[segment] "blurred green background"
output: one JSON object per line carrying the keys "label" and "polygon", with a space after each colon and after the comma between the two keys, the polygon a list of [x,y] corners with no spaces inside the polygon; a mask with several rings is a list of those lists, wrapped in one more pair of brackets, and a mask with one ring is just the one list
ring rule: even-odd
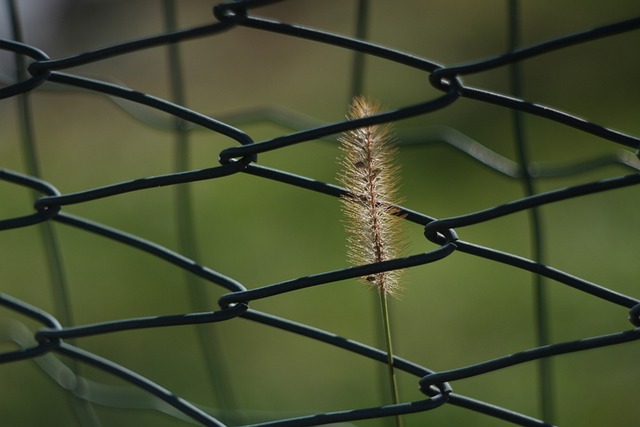
{"label": "blurred green background", "polygon": [[[339,202],[333,198],[251,176],[239,175],[191,184],[200,262],[252,288],[347,266]],[[392,307],[396,354],[434,370],[454,369],[535,346],[531,274],[456,252],[444,261],[407,270],[402,294]],[[180,43],[188,107],[217,118],[255,107],[275,105],[322,122],[341,121],[349,101],[352,53],[343,48],[237,27],[223,34]],[[239,318],[209,327],[226,362],[231,390],[244,423],[382,404],[379,365],[341,350]],[[44,177],[64,194],[174,171],[176,147],[172,133],[137,120],[131,113],[149,114],[166,123],[170,117],[133,105],[123,108],[106,97],[48,84],[31,95],[38,155]],[[511,159],[516,159],[510,111],[462,98],[447,109],[395,124],[398,133],[424,143],[401,148],[402,194],[407,207],[441,219],[472,212],[524,197],[521,183],[499,175],[449,147],[427,138],[442,127],[452,128]],[[182,271],[132,248],[56,223],[75,324],[192,311]],[[640,40],[637,31],[548,54],[522,63],[525,97],[637,136],[640,60],[635,49]],[[541,210],[547,264],[630,296],[637,296],[639,227],[635,208],[639,190],[632,187],[544,206]],[[371,1],[369,40],[448,65],[467,62],[504,52],[508,43],[506,1]],[[636,426],[638,419],[630,402],[640,391],[639,342],[552,358],[558,426]],[[18,1],[26,39],[54,59],[165,31],[160,1],[57,1],[38,8],[36,1]],[[212,408],[220,406],[209,382],[195,327],[188,326],[115,333],[77,340],[75,344],[141,374],[190,401]],[[251,307],[376,346],[376,296],[352,279],[256,301]],[[31,360],[0,365],[0,424],[4,426],[77,426],[67,394]],[[177,250],[176,189],[167,186],[67,207],[63,210],[111,226]],[[0,233],[0,290],[56,314],[39,228],[29,227]],[[523,45],[636,16],[640,10],[636,2],[522,2]],[[625,309],[548,281],[552,343],[630,329]],[[534,416],[540,416],[535,362],[452,383],[455,392]],[[65,71],[112,81],[165,99],[170,97],[166,46],[120,56]],[[534,162],[570,163],[616,152],[619,146],[556,123],[526,115],[525,130]],[[363,91],[392,109],[437,97],[423,72],[374,58],[367,58]],[[352,36],[357,2],[297,0],[260,8],[254,14]],[[335,141],[312,141],[261,155],[259,163],[335,184],[338,150]],[[528,215],[524,213],[457,231],[461,239],[531,258]],[[0,159],[2,167],[26,173],[15,98],[0,101]],[[405,417],[405,426],[446,425],[502,426],[508,423],[447,405],[437,410]],[[103,425],[176,426],[190,424],[160,413],[93,405]],[[216,166],[219,152],[235,142],[197,128],[189,136],[191,169]],[[31,192],[3,181],[0,185],[1,219],[31,212]],[[540,192],[630,173],[618,165],[572,176],[535,182]],[[215,21],[210,11],[215,2],[194,0],[177,4],[178,27],[185,28]],[[13,349],[19,321],[35,331],[40,325],[0,307],[1,352]],[[262,120],[237,125],[257,142],[293,131],[283,124]],[[509,88],[506,68],[464,78],[467,84],[505,93]],[[417,225],[406,224],[405,234],[411,254],[435,249]],[[415,378],[400,373],[401,399],[422,400]],[[81,374],[94,381],[115,386],[127,385],[107,374],[83,366]],[[203,282],[209,309],[215,310],[223,290]],[[356,422],[358,426],[387,426],[388,419]],[[12,73],[11,56],[3,55],[3,73]],[[8,37],[5,14],[2,37]]]}

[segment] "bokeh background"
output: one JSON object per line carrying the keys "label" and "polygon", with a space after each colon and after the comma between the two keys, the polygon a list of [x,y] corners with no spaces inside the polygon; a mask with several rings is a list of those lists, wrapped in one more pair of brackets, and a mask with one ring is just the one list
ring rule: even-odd
{"label": "bokeh background", "polygon": [[[191,184],[200,262],[252,288],[347,266],[344,231],[337,199],[250,176],[238,175]],[[531,274],[456,252],[443,261],[407,270],[401,297],[392,303],[395,350],[399,355],[434,370],[451,369],[535,347]],[[255,107],[274,106],[319,123],[343,120],[350,95],[352,52],[314,42],[237,27],[223,34],[180,43],[187,107],[216,118],[230,118]],[[379,365],[350,353],[239,318],[208,327],[226,364],[230,390],[244,424],[292,416],[383,404]],[[105,96],[47,84],[31,94],[37,150],[43,178],[66,193],[175,171],[176,139],[166,127],[170,117],[132,104],[119,104]],[[453,129],[511,159],[517,159],[510,110],[461,99],[443,111],[396,123],[397,133],[418,142],[401,148],[402,194],[407,207],[440,219],[472,212],[524,197],[522,184],[490,170],[432,137],[441,129]],[[193,311],[182,271],[147,254],[94,235],[56,224],[75,324]],[[640,61],[636,50],[640,37],[637,31],[554,52],[522,63],[524,94],[529,101],[545,104],[630,134],[638,135]],[[628,295],[638,296],[638,189],[631,187],[545,206],[541,210],[546,258],[549,265]],[[507,49],[507,2],[377,0],[370,3],[369,40],[451,66],[502,53]],[[17,1],[26,41],[55,59],[165,31],[162,1]],[[564,426],[635,426],[638,420],[632,403],[640,390],[639,346],[638,342],[552,358],[557,424]],[[187,326],[108,334],[75,341],[77,345],[138,372],[188,400],[216,410],[221,407],[208,376],[195,327]],[[351,279],[254,302],[251,307],[373,345],[378,344],[375,295]],[[32,361],[0,365],[0,423],[4,426],[78,426],[67,393]],[[67,211],[178,250],[175,188],[167,186],[66,207]],[[55,314],[54,296],[38,226],[0,233],[0,290]],[[593,1],[522,2],[523,45],[639,15],[638,2],[618,0],[615,5]],[[549,281],[551,342],[579,339],[629,329],[626,310]],[[622,147],[553,122],[526,115],[524,129],[533,161],[543,164],[569,163],[618,152]],[[166,46],[120,56],[65,71],[115,82],[163,98],[171,98]],[[540,416],[535,362],[452,383],[456,392],[534,416]],[[392,109],[436,97],[423,72],[375,58],[366,58],[363,91]],[[257,9],[254,14],[349,35],[355,34],[356,2],[341,0],[296,0]],[[261,155],[259,163],[335,184],[338,149],[334,139],[305,143]],[[458,231],[461,239],[531,258],[529,215],[523,213]],[[0,101],[0,158],[2,167],[26,173],[15,98]],[[443,425],[505,426],[510,424],[447,405],[437,410],[405,417],[406,426]],[[103,425],[176,426],[190,424],[157,411],[93,406]],[[234,141],[196,127],[189,135],[191,169],[216,166],[219,152]],[[5,218],[30,212],[33,194],[20,187],[0,182],[0,217]],[[614,165],[571,176],[536,181],[539,192],[631,173]],[[179,29],[215,22],[211,12],[214,2],[192,0],[175,6]],[[266,118],[237,122],[256,142],[294,131],[288,124]],[[35,330],[38,325],[0,307],[1,351],[9,351],[19,323]],[[506,93],[509,86],[506,68],[464,78],[467,84]],[[408,254],[436,249],[418,225],[405,225]],[[415,378],[399,374],[402,401],[422,400]],[[115,386],[127,385],[104,373],[83,366],[81,373],[92,381]],[[224,291],[216,286],[201,282],[211,311]],[[14,73],[11,55],[1,55],[4,82]],[[0,10],[1,37],[10,37],[6,8]],[[387,419],[357,422],[355,426],[386,426]]]}

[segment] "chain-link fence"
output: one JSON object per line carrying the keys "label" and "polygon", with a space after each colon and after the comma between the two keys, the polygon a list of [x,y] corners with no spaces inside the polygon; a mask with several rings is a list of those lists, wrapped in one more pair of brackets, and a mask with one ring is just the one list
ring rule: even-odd
{"label": "chain-link fence", "polygon": [[[209,6],[189,7],[208,23],[183,29],[177,24],[180,11],[171,1],[129,7],[164,23],[163,31],[79,53],[54,55],[27,41],[16,2],[8,0],[2,51],[13,75],[3,75],[2,254],[3,418],[11,425],[69,425],[74,417],[62,418],[69,404],[80,425],[236,425],[303,426],[343,423],[367,425],[401,414],[406,425],[583,425],[586,420],[632,425],[638,378],[636,342],[640,335],[640,304],[636,297],[638,224],[632,208],[639,176],[638,138],[544,102],[545,96],[609,121],[608,105],[620,105],[621,127],[636,125],[637,89],[629,80],[639,68],[633,50],[640,18],[618,20],[538,42],[524,43],[522,23],[527,16],[517,1],[483,6],[459,5],[473,19],[502,22],[504,35],[455,26],[455,16],[440,30],[464,34],[463,40],[499,39],[504,52],[470,62],[480,45],[453,54],[448,39],[432,39],[439,17],[416,13],[431,2],[410,2],[385,8],[388,32],[376,33],[378,2],[299,2],[247,0]],[[399,209],[407,225],[411,252],[402,258],[369,265],[345,267],[338,200],[346,191],[335,183],[336,135],[352,128],[396,121],[407,202]],[[375,318],[369,319],[369,297],[351,279],[394,269],[408,269],[404,295],[391,306],[397,325],[395,367],[400,374],[402,404],[390,404],[378,377],[386,360]],[[342,116],[352,95],[371,92],[391,98],[396,106],[377,116],[326,123],[295,107],[302,98],[331,118]],[[399,31],[426,51],[443,52],[443,64],[391,44]],[[556,75],[552,65],[573,49],[576,64],[587,76]],[[169,83],[166,95],[156,96],[146,89],[149,70],[157,70]],[[125,38],[135,25],[115,13],[108,22]],[[291,108],[270,106],[277,92],[290,93]],[[424,86],[393,99],[404,79]],[[315,64],[316,74],[295,79],[305,60]],[[81,106],[88,93],[114,102]],[[187,93],[198,102],[218,111],[207,115],[187,101]],[[297,24],[310,20],[314,17],[337,31]],[[167,62],[146,64],[148,51],[159,53]],[[102,77],[100,64],[108,61],[115,76]],[[626,101],[605,99],[601,93],[620,93]],[[231,109],[216,99],[243,99]],[[586,350],[597,348],[598,358],[580,359]],[[86,18],[78,28],[100,33]],[[582,393],[598,397],[585,405]],[[35,195],[34,209],[24,204]]]}

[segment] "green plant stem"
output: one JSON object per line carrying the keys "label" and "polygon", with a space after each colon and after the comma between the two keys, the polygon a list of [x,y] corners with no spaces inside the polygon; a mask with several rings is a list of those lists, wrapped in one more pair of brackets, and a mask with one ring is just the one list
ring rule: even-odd
{"label": "green plant stem", "polygon": [[[55,311],[57,317],[63,325],[70,326],[74,324],[67,280],[62,257],[62,252],[56,231],[51,222],[47,221],[39,225],[40,236],[48,270]],[[18,107],[18,118],[21,136],[21,144],[27,173],[32,176],[40,178],[42,176],[35,136],[30,94],[24,93],[17,97]],[[80,425],[100,427],[101,423],[91,403],[75,394],[79,390],[75,389],[69,389],[69,400],[73,412]],[[23,33],[20,23],[16,0],[11,0],[6,2],[9,13],[10,26],[14,40],[23,41]],[[15,57],[16,73],[16,81],[22,80],[27,76],[26,61],[16,53]],[[68,365],[74,375],[79,375],[80,365],[74,360],[69,360]],[[33,192],[34,200],[41,196],[41,193]]]}
{"label": "green plant stem", "polygon": [[[399,396],[393,360],[392,337],[389,314],[387,297],[385,292],[378,292],[380,299],[382,319],[387,352],[387,361],[389,385],[393,404],[399,404]],[[402,419],[400,415],[395,416],[396,427],[403,427]]]}
{"label": "green plant stem", "polygon": [[[226,423],[244,424],[235,402],[225,358],[222,353],[218,329],[213,325],[195,325],[198,342],[213,395],[220,412],[216,415]],[[178,246],[181,253],[196,261],[201,257],[196,238],[198,234],[195,227],[195,213],[193,209],[193,198],[190,185],[185,184],[176,186],[176,214]],[[171,43],[167,49],[172,99],[179,105],[186,105],[184,82],[179,45]],[[211,298],[207,291],[206,282],[186,271],[184,278],[186,285],[191,311],[200,312],[211,310],[209,302]],[[189,131],[184,120],[176,118],[174,123],[175,151],[175,171],[180,172],[190,169],[189,156]],[[166,31],[177,31],[176,0],[163,0]]]}
{"label": "green plant stem", "polygon": [[[550,344],[549,298],[546,282],[542,275],[535,275],[533,279],[534,307],[537,346],[541,347]],[[521,173],[521,180],[526,196],[530,197],[536,194],[536,187],[532,176],[528,168],[530,161],[529,151],[524,128],[524,116],[522,112],[514,110],[512,116],[514,136]],[[553,383],[553,367],[549,358],[539,359],[538,367],[540,411],[543,419],[548,422],[553,423],[555,418],[555,401]],[[531,231],[533,260],[544,265],[544,246],[543,223],[540,209],[534,207],[528,211]],[[509,18],[509,51],[514,51],[519,47],[521,34],[520,5],[518,0],[509,0],[508,4]],[[522,98],[523,88],[523,80],[522,69],[519,63],[514,63],[509,66],[511,91],[517,98]]]}

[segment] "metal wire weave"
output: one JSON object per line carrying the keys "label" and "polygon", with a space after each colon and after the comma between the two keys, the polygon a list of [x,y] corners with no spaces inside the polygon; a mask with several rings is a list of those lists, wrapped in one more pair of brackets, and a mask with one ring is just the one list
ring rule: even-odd
{"label": "metal wire weave", "polygon": [[[81,347],[79,339],[108,333],[171,326],[206,324],[243,318],[322,342],[382,363],[387,359],[384,351],[328,332],[250,308],[253,301],[384,271],[407,268],[438,262],[454,253],[464,253],[533,273],[537,276],[624,308],[634,328],[614,333],[552,344],[546,341],[544,319],[539,319],[540,346],[469,366],[437,372],[396,355],[395,368],[414,377],[425,399],[400,404],[306,415],[255,424],[262,426],[308,426],[353,421],[436,410],[443,405],[454,405],[517,425],[530,426],[552,425],[552,411],[548,406],[542,420],[454,392],[453,382],[524,363],[589,349],[616,345],[640,339],[640,300],[546,265],[537,254],[532,260],[460,239],[457,231],[467,226],[476,225],[570,199],[640,184],[638,153],[640,139],[520,97],[516,85],[512,96],[466,85],[461,78],[501,67],[512,67],[528,59],[578,45],[640,29],[639,17],[520,48],[514,39],[510,53],[462,65],[449,66],[359,39],[256,16],[253,11],[271,5],[275,0],[243,0],[218,4],[213,10],[217,22],[195,28],[172,31],[63,58],[51,58],[37,47],[22,43],[17,17],[13,17],[14,40],[0,39],[0,49],[16,54],[19,79],[0,88],[0,99],[21,99],[47,82],[90,91],[154,108],[178,119],[172,132],[184,136],[193,124],[235,140],[238,145],[219,151],[219,165],[204,169],[180,171],[63,194],[51,183],[41,179],[35,167],[23,174],[9,169],[0,169],[0,180],[31,189],[38,194],[33,212],[0,220],[0,231],[56,223],[93,233],[145,252],[227,291],[218,301],[220,310],[114,320],[105,323],[77,325],[67,318],[58,318],[36,306],[6,294],[0,294],[0,304],[14,313],[29,317],[41,325],[30,342],[17,342],[21,348],[0,353],[0,363],[13,363],[46,355],[65,356],[75,364],[69,366],[73,372],[79,364],[91,366],[119,378],[163,401],[162,412],[206,426],[227,426],[223,419],[180,397],[143,376]],[[452,147],[506,176],[523,182],[528,190],[527,196],[495,207],[450,218],[435,218],[403,206],[398,207],[405,220],[424,227],[424,236],[438,248],[381,263],[329,271],[250,289],[238,281],[194,260],[194,251],[185,244],[179,253],[145,239],[66,212],[64,207],[158,187],[221,179],[237,174],[247,174],[337,198],[346,192],[340,186],[257,164],[260,154],[335,135],[346,130],[428,114],[446,108],[464,98],[509,109],[521,119],[520,113],[537,116],[620,145],[623,149],[609,157],[558,167],[533,166],[523,149],[517,162],[507,159],[476,142],[463,137],[446,140]],[[213,37],[241,26],[324,43],[419,70],[442,95],[417,104],[405,106],[371,117],[305,128],[261,142],[229,123],[182,106],[178,79],[173,102],[112,83],[76,75],[64,70],[121,55],[196,38]],[[536,194],[531,183],[539,177],[566,176],[604,164],[615,164],[631,170],[630,174]],[[101,386],[76,375],[77,386],[67,386],[78,400],[84,400]],[[542,373],[542,399],[552,399],[551,391],[543,389],[546,375]],[[30,120],[26,110],[22,110],[22,121]],[[55,235],[47,239],[55,248]],[[44,372],[52,371],[42,364]]]}

